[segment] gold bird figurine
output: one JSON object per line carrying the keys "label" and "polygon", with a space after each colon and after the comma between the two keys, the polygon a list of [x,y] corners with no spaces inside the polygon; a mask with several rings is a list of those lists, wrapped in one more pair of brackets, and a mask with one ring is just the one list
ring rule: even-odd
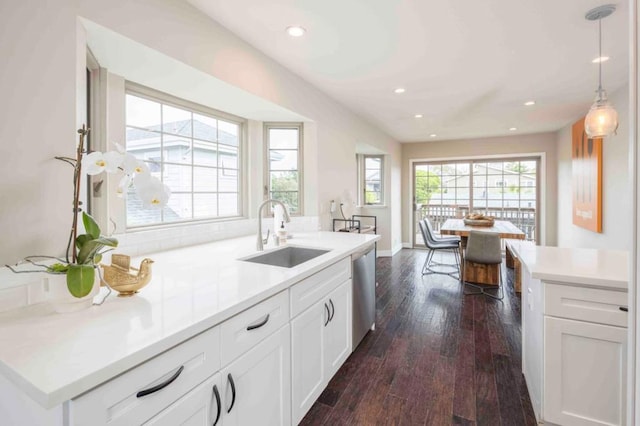
{"label": "gold bird figurine", "polygon": [[152,259],[146,258],[141,262],[139,269],[130,266],[130,256],[118,254],[112,254],[112,264],[108,265],[100,264],[104,272],[104,280],[108,286],[117,291],[119,297],[128,297],[133,295],[150,282],[152,276],[151,269],[151,264],[155,262]]}

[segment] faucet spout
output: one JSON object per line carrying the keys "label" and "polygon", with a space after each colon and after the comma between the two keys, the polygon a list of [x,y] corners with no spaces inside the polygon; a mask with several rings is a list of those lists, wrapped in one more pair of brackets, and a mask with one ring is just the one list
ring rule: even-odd
{"label": "faucet spout", "polygon": [[285,222],[289,223],[291,220],[287,207],[285,204],[278,200],[272,199],[267,199],[261,203],[258,209],[258,228],[256,246],[257,251],[264,251],[264,244],[268,242],[268,237],[264,241],[262,234],[262,214],[263,209],[266,205],[271,203],[276,204],[282,206],[284,212],[284,216]]}

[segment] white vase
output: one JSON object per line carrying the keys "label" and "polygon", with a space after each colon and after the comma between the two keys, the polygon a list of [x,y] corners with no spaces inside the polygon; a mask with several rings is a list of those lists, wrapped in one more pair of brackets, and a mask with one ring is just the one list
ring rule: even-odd
{"label": "white vase", "polygon": [[100,277],[97,270],[95,274],[94,284],[89,294],[81,298],[74,297],[68,290],[66,279],[66,274],[46,274],[44,286],[45,290],[48,294],[48,299],[56,313],[69,313],[74,312],[92,307],[94,297],[100,292]]}

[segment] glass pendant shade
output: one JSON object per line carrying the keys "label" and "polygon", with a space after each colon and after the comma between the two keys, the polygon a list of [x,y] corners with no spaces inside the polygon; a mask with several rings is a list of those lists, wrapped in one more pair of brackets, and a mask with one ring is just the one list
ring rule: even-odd
{"label": "glass pendant shade", "polygon": [[604,90],[600,89],[594,103],[591,107],[585,119],[585,132],[589,138],[604,137],[612,135],[616,132],[618,125],[618,114],[607,98],[606,92]]}

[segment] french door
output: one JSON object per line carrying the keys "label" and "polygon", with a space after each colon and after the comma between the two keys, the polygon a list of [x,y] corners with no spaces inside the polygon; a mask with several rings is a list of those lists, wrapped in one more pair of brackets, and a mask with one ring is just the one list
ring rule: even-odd
{"label": "french door", "polygon": [[413,176],[414,246],[424,246],[417,222],[425,217],[429,218],[437,233],[446,219],[463,217],[471,212],[475,212],[493,216],[500,220],[508,220],[525,232],[527,239],[533,241],[537,239],[539,216],[539,173],[540,161],[539,157],[522,157],[524,158],[459,160],[447,162],[413,162]]}

